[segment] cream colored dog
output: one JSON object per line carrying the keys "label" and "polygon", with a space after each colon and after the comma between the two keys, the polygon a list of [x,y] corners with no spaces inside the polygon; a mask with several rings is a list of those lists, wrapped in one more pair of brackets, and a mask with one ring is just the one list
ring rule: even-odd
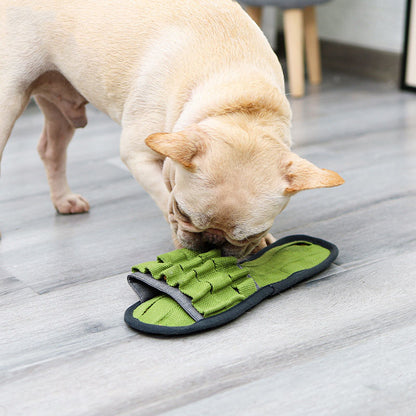
{"label": "cream colored dog", "polygon": [[285,95],[283,75],[279,62],[259,29],[236,2],[229,0],[1,0],[0,8],[0,157],[15,123],[32,95],[45,115],[45,124],[38,148],[46,169],[53,204],[60,213],[77,213],[89,210],[88,201],[70,190],[66,178],[66,149],[76,129],[87,124],[85,104],[90,102],[123,126],[120,149],[122,159],[136,179],[153,198],[171,224],[176,245],[202,250],[212,245],[221,246],[225,254],[241,257],[273,240],[268,232],[275,218],[287,204],[290,196],[301,190],[340,185],[344,180],[334,172],[320,169],[290,151],[290,108]]}

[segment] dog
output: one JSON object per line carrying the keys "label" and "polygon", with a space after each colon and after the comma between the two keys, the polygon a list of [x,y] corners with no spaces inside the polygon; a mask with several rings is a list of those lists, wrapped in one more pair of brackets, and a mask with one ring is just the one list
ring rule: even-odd
{"label": "dog", "polygon": [[75,130],[87,125],[85,105],[89,102],[122,126],[120,145],[121,158],[134,177],[152,197],[171,225],[175,246],[199,250],[220,246],[223,254],[242,257],[274,241],[269,232],[275,218],[286,206],[291,196],[302,190],[340,185],[344,181],[337,173],[319,168],[292,152],[290,131],[291,111],[285,92],[283,73],[279,61],[261,31],[236,1],[227,0],[79,0],[57,2],[50,0],[3,0],[0,5],[0,159],[16,119],[21,115],[32,96],[44,114],[45,123],[37,149],[46,169],[52,201],[57,211],[64,214],[89,211],[89,204],[83,197],[71,191],[66,178],[66,150]]}

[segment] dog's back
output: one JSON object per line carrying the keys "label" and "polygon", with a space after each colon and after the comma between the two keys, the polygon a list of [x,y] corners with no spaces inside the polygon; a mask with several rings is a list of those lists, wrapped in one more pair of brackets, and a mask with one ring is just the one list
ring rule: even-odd
{"label": "dog's back", "polygon": [[[114,100],[124,101],[141,67],[148,66],[161,55],[177,60],[176,66],[182,74],[190,77],[205,78],[207,74],[232,63],[238,65],[246,61],[264,71],[268,69],[276,75],[280,75],[277,60],[260,31],[237,3],[230,0],[144,0],[128,1],[74,0],[67,2],[44,0],[7,0],[0,3],[0,14],[2,21],[0,36],[0,47],[3,52],[2,71],[13,72],[13,78],[22,79],[23,83],[29,84],[46,70],[58,70],[89,100],[102,109],[108,106],[115,106]],[[100,100],[95,93],[98,87],[102,92]],[[108,102],[102,102],[107,94]],[[170,51],[178,52],[174,56]]]}

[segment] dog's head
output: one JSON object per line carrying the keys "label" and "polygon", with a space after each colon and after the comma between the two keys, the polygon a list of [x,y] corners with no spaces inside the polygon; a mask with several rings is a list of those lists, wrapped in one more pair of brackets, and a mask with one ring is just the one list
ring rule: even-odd
{"label": "dog's head", "polygon": [[164,166],[165,182],[170,192],[169,211],[169,221],[179,246],[197,250],[206,250],[214,246],[221,247],[223,255],[242,257],[250,253],[259,243],[271,227],[275,218],[287,205],[291,196],[301,190],[323,187],[330,187],[342,184],[343,180],[336,172],[320,169],[290,151],[288,146],[264,134],[264,129],[249,130],[220,118],[213,121],[198,124],[178,133],[167,133],[153,134],[146,139],[147,145],[156,152],[167,157]]}

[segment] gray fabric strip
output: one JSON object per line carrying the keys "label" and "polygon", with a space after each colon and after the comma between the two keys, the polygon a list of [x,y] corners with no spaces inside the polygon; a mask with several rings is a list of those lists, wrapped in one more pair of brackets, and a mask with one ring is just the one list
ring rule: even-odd
{"label": "gray fabric strip", "polygon": [[158,295],[158,292],[166,294],[175,300],[184,310],[190,317],[197,321],[204,319],[204,316],[198,312],[192,304],[192,299],[188,296],[182,293],[178,288],[170,286],[163,280],[158,280],[147,274],[136,272],[128,276],[128,282],[132,288],[137,294],[141,302],[144,302]]}
{"label": "gray fabric strip", "polygon": [[[255,284],[257,291],[261,288],[259,286],[253,277],[249,274],[247,274],[247,277],[251,278]],[[242,269],[244,268],[240,265],[242,264],[237,263],[237,266],[241,269]]]}

